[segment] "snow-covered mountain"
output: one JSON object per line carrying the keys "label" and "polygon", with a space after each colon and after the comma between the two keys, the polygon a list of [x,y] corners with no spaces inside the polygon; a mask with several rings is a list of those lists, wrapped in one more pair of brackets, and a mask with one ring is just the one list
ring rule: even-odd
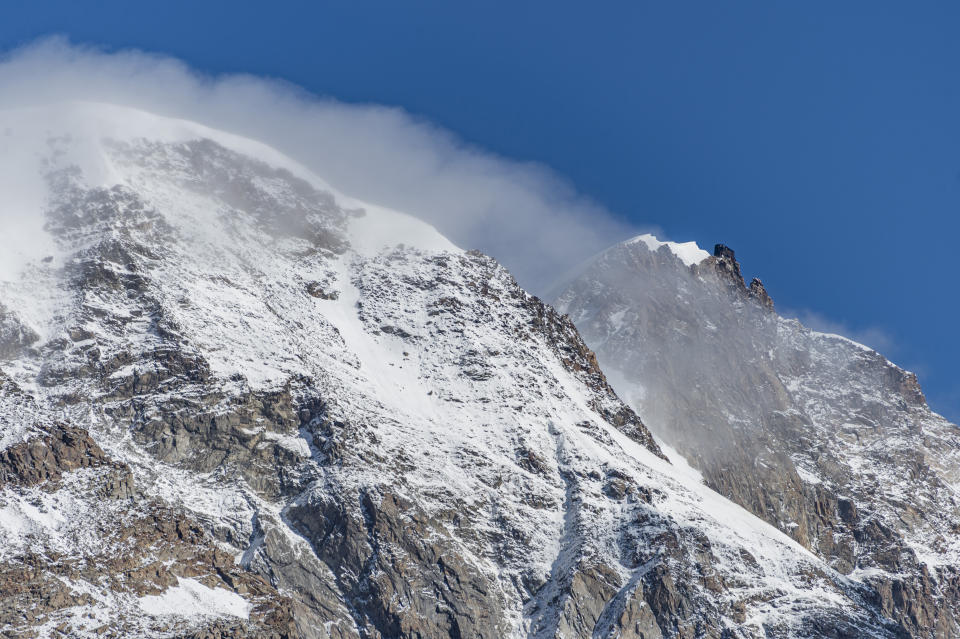
{"label": "snow-covered mountain", "polygon": [[[822,529],[806,524],[805,537],[717,481],[712,465],[697,463],[708,481],[734,500],[711,490],[683,456],[655,440],[635,412],[618,398],[570,319],[523,290],[494,259],[456,247],[414,217],[346,198],[289,159],[260,144],[198,125],[109,105],[78,103],[1,113],[7,200],[2,218],[34,231],[11,245],[0,300],[0,628],[4,636],[297,637],[896,637],[905,633],[904,610],[924,600],[901,601],[915,572],[896,580],[887,564],[840,563],[819,544]],[[927,563],[926,583],[941,594],[953,532],[930,530],[950,518],[950,488],[932,479],[946,476],[953,460],[942,454],[921,491],[901,481],[901,459],[880,464],[895,427],[880,423],[869,440],[820,425],[830,405],[804,389],[811,405],[801,419],[784,407],[781,419],[812,429],[808,441],[837,455],[891,494],[829,502],[879,546],[886,535]],[[796,326],[796,370],[788,394],[818,383],[819,392],[864,393],[887,372],[885,360],[835,338],[813,336]],[[897,437],[917,473],[933,467],[906,444],[952,442],[948,425],[930,415],[904,375],[902,412],[930,421]],[[820,351],[802,355],[810,344],[857,355],[874,377],[817,380]],[[684,253],[694,266],[643,246],[653,261],[690,276],[689,286],[718,287],[693,249]],[[780,328],[780,322],[717,294],[728,316]],[[689,456],[697,420],[685,430],[665,420],[661,434]],[[833,486],[822,467],[795,462],[802,486]],[[649,374],[689,370],[669,361],[670,341]],[[731,360],[727,374],[750,379],[753,360]],[[941,499],[941,513],[909,509],[927,498]],[[831,451],[837,439],[817,441],[822,431],[853,442],[845,451]],[[913,516],[910,540],[889,519]],[[663,418],[646,399],[638,403],[651,420]],[[877,596],[883,578],[900,594]],[[881,514],[870,505],[902,504]],[[664,403],[692,402],[681,392]],[[759,474],[751,458],[745,478]]]}
{"label": "snow-covered mountain", "polygon": [[773,304],[759,279],[746,286],[732,250],[719,244],[712,255],[689,244],[677,245],[642,236],[615,246],[594,259],[556,296],[556,307],[571,316],[621,395],[653,430],[702,472],[708,485],[783,531],[846,577],[868,587],[868,599],[908,637],[960,637],[960,510],[956,499],[960,482],[960,431],[928,408],[915,377],[871,349],[840,336],[816,332],[774,313]]}

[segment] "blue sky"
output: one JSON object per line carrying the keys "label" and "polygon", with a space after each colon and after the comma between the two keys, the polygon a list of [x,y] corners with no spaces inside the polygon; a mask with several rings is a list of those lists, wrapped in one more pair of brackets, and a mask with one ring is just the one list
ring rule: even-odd
{"label": "blue sky", "polygon": [[206,73],[246,72],[284,79],[315,93],[349,102],[393,104],[450,130],[468,142],[508,157],[541,162],[567,177],[578,190],[639,226],[657,226],[673,240],[734,246],[748,276],[761,276],[778,305],[821,327],[843,332],[877,347],[897,363],[917,371],[933,408],[960,421],[960,392],[956,247],[960,229],[960,7],[955,3],[800,3],[768,2],[575,3],[373,3],[103,2],[18,3],[5,7],[0,46],[5,50],[53,33],[112,49],[135,47],[171,55]]}

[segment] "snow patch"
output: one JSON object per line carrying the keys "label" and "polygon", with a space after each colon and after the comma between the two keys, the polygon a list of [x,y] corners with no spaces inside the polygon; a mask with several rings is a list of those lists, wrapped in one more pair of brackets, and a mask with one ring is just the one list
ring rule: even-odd
{"label": "snow patch", "polygon": [[160,595],[149,595],[139,598],[138,604],[142,611],[153,616],[167,615],[186,616],[209,615],[207,616],[249,618],[251,605],[236,593],[220,588],[210,588],[192,578],[178,578],[178,585],[168,589]]}
{"label": "snow patch", "polygon": [[625,244],[629,245],[639,243],[645,244],[650,251],[657,251],[661,246],[665,246],[687,266],[698,264],[711,255],[708,252],[702,249],[693,241],[681,243],[661,241],[651,234],[643,234],[627,240]]}

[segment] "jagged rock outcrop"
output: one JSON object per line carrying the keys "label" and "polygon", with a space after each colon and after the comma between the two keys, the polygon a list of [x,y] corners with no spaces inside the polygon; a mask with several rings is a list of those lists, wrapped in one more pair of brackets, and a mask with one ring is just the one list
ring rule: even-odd
{"label": "jagged rock outcrop", "polygon": [[772,299],[767,292],[762,282],[759,278],[753,278],[748,288],[748,296],[764,308],[771,311],[774,311],[774,304]]}
{"label": "jagged rock outcrop", "polygon": [[716,278],[729,291],[735,295],[745,296],[767,310],[772,311],[775,307],[760,278],[753,278],[747,287],[739,263],[736,259],[734,250],[722,244],[716,244],[712,255],[695,264],[691,265],[691,269],[703,277]]}
{"label": "jagged rock outcrop", "polygon": [[729,287],[739,292],[746,289],[745,281],[741,273],[740,264],[735,258],[735,254],[734,250],[722,244],[716,244],[712,258],[708,258],[694,267],[698,269],[708,269],[712,268],[723,282]]}
{"label": "jagged rock outcrop", "polygon": [[645,243],[632,242],[610,248],[558,294],[557,306],[571,315],[617,387],[658,435],[701,472],[707,484],[791,536],[838,571],[863,584],[876,611],[895,621],[903,637],[951,637],[959,633],[960,600],[955,587],[960,547],[955,489],[960,466],[958,430],[928,409],[914,375],[900,369],[872,350],[838,336],[821,334],[773,314],[772,302],[758,279],[746,288],[733,252],[723,245],[691,266],[665,248],[652,253]]}
{"label": "jagged rock outcrop", "polygon": [[[112,463],[103,451],[83,429],[58,424],[45,436],[36,438],[11,446],[0,452],[0,486],[11,484],[19,486],[31,486],[47,482],[57,483],[65,473],[83,468],[109,466],[118,471],[126,470],[124,476],[129,478],[129,470],[118,464]],[[130,492],[130,486],[118,485],[111,496],[120,497]]]}

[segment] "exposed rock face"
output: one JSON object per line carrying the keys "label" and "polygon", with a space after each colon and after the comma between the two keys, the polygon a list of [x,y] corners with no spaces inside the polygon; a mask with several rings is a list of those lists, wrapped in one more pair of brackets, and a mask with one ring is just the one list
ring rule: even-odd
{"label": "exposed rock face", "polygon": [[[477,637],[500,637],[508,631],[501,625],[503,611],[495,583],[462,558],[456,546],[446,541],[447,535],[441,523],[432,520],[413,504],[390,493],[379,495],[369,492],[356,496],[356,502],[347,501],[341,493],[336,499],[315,493],[286,512],[295,530],[311,540],[320,559],[332,569],[342,592],[355,603],[354,615],[363,636]],[[424,591],[432,593],[430,597],[423,597]]]}
{"label": "exposed rock face", "polygon": [[0,484],[35,485],[48,480],[59,481],[63,473],[81,468],[99,466],[106,463],[106,455],[84,430],[60,425],[49,435],[12,446],[0,452]]}
{"label": "exposed rock face", "polygon": [[715,270],[720,279],[729,287],[738,292],[746,289],[743,276],[742,276],[739,262],[735,258],[735,252],[730,248],[722,244],[718,244],[714,246],[714,255],[695,267],[700,268],[711,268]]}
{"label": "exposed rock face", "polygon": [[758,279],[745,287],[732,251],[718,244],[714,255],[689,268],[665,249],[652,253],[643,244],[629,243],[610,249],[561,292],[556,305],[575,321],[617,387],[658,434],[702,472],[708,485],[787,533],[840,572],[863,584],[877,613],[894,621],[903,637],[953,637],[959,633],[960,600],[956,588],[960,551],[956,489],[960,468],[958,429],[928,409],[915,378],[873,351],[841,337],[816,333],[772,313],[772,302]]}
{"label": "exposed rock face", "polygon": [[[168,634],[183,625],[174,621],[150,623],[149,619],[85,614],[100,605],[122,611],[119,600],[161,594],[168,588],[177,586],[179,578],[198,579],[207,587],[243,594],[254,606],[249,619],[224,628],[221,636],[292,637],[296,634],[289,600],[278,593],[265,579],[236,567],[232,556],[217,547],[201,526],[172,509],[136,492],[128,466],[110,459],[83,429],[57,424],[50,434],[13,445],[0,453],[0,477],[7,488],[2,502],[6,518],[31,517],[36,510],[56,517],[57,508],[67,506],[79,520],[60,526],[59,536],[31,535],[29,544],[17,549],[18,540],[8,539],[0,560],[0,613],[6,637],[36,637],[52,630],[61,636],[153,634]],[[86,500],[92,516],[77,506],[77,500]],[[78,588],[78,584],[97,584],[92,588]]]}
{"label": "exposed rock face", "polygon": [[738,296],[743,296],[753,301],[763,308],[770,311],[774,311],[774,302],[767,292],[760,278],[753,278],[747,287],[741,272],[740,264],[735,258],[734,250],[722,244],[716,244],[714,250],[714,255],[691,267],[693,271],[709,278],[715,278],[724,285],[731,294]]}
{"label": "exposed rock face", "polygon": [[[41,138],[50,191],[46,225],[61,255],[0,286],[0,300],[35,337],[0,358],[0,633],[11,636],[288,637],[320,638],[471,637],[579,638],[584,637],[894,637],[914,618],[918,627],[944,617],[923,592],[944,592],[942,569],[923,582],[876,571],[871,580],[842,574],[837,560],[873,542],[877,559],[912,570],[912,559],[884,540],[897,531],[853,495],[825,491],[819,498],[825,522],[835,524],[828,561],[815,558],[792,539],[693,479],[679,457],[669,460],[637,414],[620,400],[572,321],[521,288],[494,259],[461,250],[412,218],[373,207],[351,210],[270,149],[186,123],[152,119],[144,129],[123,127],[146,117],[90,105],[88,138]],[[911,379],[892,377],[906,401],[923,402]],[[742,474],[721,468],[712,477],[747,490]],[[817,544],[827,544],[826,523],[803,528]],[[742,292],[737,298],[762,317],[771,317]],[[730,364],[728,378],[752,374]],[[770,504],[767,492],[756,490],[757,503]]]}
{"label": "exposed rock face", "polygon": [[719,261],[723,261],[731,265],[731,267],[738,275],[740,272],[739,264],[735,258],[735,251],[723,244],[715,244],[713,256]]}
{"label": "exposed rock face", "polygon": [[748,289],[748,296],[755,301],[761,306],[766,309],[772,311],[774,310],[774,304],[772,299],[767,292],[762,282],[759,278],[753,278]]}

